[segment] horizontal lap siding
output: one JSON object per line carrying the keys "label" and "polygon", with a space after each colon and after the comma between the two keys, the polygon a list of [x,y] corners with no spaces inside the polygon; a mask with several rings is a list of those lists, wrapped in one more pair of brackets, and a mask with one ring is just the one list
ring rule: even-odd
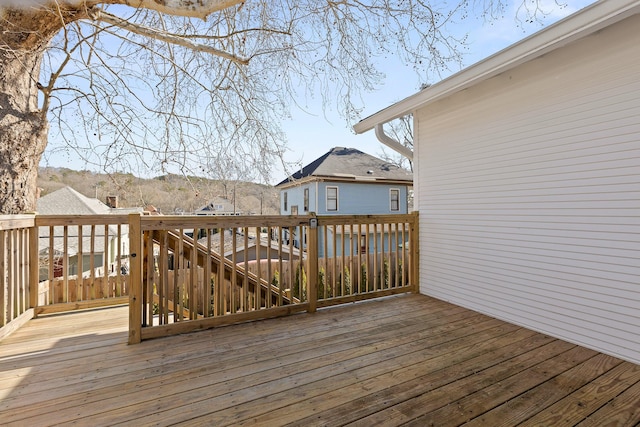
{"label": "horizontal lap siding", "polygon": [[419,182],[416,186],[419,201],[421,244],[420,276],[421,292],[583,345],[640,363],[640,51],[639,18],[633,17],[586,39],[420,110],[416,115],[417,150]]}

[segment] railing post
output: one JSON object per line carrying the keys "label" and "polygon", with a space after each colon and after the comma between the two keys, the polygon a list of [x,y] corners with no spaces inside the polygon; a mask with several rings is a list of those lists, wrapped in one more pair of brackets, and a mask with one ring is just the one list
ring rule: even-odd
{"label": "railing post", "polygon": [[412,288],[413,293],[420,293],[419,280],[419,260],[420,256],[419,223],[419,212],[415,211],[413,214],[413,218],[411,223],[410,242],[411,269],[410,273]]}
{"label": "railing post", "polygon": [[36,216],[34,213],[34,221],[33,225],[29,230],[29,303],[29,307],[34,309],[33,318],[37,317],[37,310],[39,295],[39,229],[36,223]]}
{"label": "railing post", "polygon": [[315,213],[310,213],[311,217],[307,229],[308,236],[307,241],[307,259],[308,263],[307,286],[307,293],[309,306],[308,311],[310,313],[314,313],[317,308],[317,292],[318,270],[318,220]]}
{"label": "railing post", "polygon": [[7,247],[6,243],[7,239],[7,232],[0,227],[0,328],[1,328],[8,324],[12,320],[7,317],[7,309],[9,301],[9,293],[7,275],[6,266],[8,257],[7,252]]}
{"label": "railing post", "polygon": [[129,301],[129,332],[128,343],[133,344],[140,343],[141,339],[142,319],[142,300],[143,260],[144,256],[143,252],[143,248],[141,224],[141,214],[129,214],[129,221],[130,257],[130,278]]}

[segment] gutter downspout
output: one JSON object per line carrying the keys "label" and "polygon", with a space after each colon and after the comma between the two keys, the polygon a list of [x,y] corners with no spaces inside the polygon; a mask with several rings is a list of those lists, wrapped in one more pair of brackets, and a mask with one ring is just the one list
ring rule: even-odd
{"label": "gutter downspout", "polygon": [[409,159],[411,161],[413,161],[413,151],[401,144],[401,143],[390,137],[384,132],[383,123],[379,123],[375,125],[375,134],[377,138],[381,143],[385,145]]}

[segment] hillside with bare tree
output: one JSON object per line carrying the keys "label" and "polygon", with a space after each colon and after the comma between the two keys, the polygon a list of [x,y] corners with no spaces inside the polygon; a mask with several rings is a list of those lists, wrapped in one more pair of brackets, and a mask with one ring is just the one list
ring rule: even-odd
{"label": "hillside with bare tree", "polygon": [[48,168],[40,168],[38,179],[38,186],[41,190],[41,197],[65,186],[69,186],[88,197],[97,198],[105,203],[107,196],[118,196],[119,206],[129,207],[153,205],[165,214],[189,213],[205,205],[215,197],[224,197],[235,204],[237,211],[246,214],[277,214],[279,210],[278,191],[271,186],[249,182],[214,180],[198,177],[188,177],[176,175],[165,175],[148,179],[136,177],[132,174],[116,173],[107,175],[88,171],[78,171],[65,168]]}

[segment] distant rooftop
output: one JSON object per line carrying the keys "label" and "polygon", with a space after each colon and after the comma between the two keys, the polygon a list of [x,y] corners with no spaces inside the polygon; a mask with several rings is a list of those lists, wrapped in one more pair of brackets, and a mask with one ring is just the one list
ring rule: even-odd
{"label": "distant rooftop", "polygon": [[67,214],[82,215],[109,214],[111,210],[108,206],[97,199],[87,197],[67,186],[39,198],[37,202],[37,211],[41,214]]}
{"label": "distant rooftop", "polygon": [[348,180],[396,181],[403,181],[409,184],[413,181],[412,173],[388,162],[353,148],[335,147],[325,154],[277,184],[277,186],[283,186],[298,181],[316,178]]}
{"label": "distant rooftop", "polygon": [[194,212],[196,215],[200,215],[204,214],[209,215],[230,215],[241,214],[232,201],[224,197],[217,196],[212,199],[205,205],[199,208]]}
{"label": "distant rooftop", "polygon": [[67,186],[41,197],[37,201],[37,210],[38,214],[51,215],[69,214],[76,215],[104,215],[116,213],[123,214],[137,212],[141,212],[142,208],[111,208],[104,203],[97,199],[87,197],[70,187]]}
{"label": "distant rooftop", "polygon": [[[124,214],[142,212],[142,208],[111,208],[97,199],[88,197],[67,186],[41,197],[37,201],[37,213],[43,215],[97,215]],[[105,246],[105,228],[86,225],[81,226],[70,226],[65,232],[62,226],[53,226],[53,236],[50,236],[50,229],[46,227],[39,227],[39,253],[47,253],[52,243],[54,252],[59,253],[65,253],[69,256],[75,256],[79,251],[80,238],[79,230],[82,229],[82,244],[84,248],[89,248],[96,253],[103,253]],[[128,225],[124,224],[119,228],[113,224],[109,226],[107,232],[111,238],[120,234],[126,235],[128,231]]]}

